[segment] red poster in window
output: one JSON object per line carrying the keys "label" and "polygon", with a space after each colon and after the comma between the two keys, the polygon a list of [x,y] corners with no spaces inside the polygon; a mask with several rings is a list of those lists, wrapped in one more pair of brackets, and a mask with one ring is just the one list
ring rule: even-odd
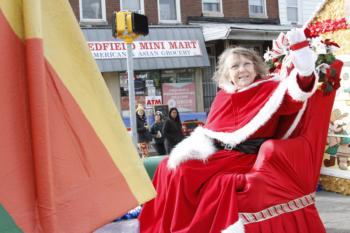
{"label": "red poster in window", "polygon": [[168,108],[176,107],[181,112],[192,112],[196,111],[195,85],[194,83],[163,83],[162,87],[163,97],[163,103],[168,105],[170,107]]}
{"label": "red poster in window", "polygon": [[[121,110],[124,111],[128,111],[129,109],[129,96],[122,96],[121,99]],[[135,96],[135,105],[136,107],[138,103],[139,104],[145,105],[145,96]]]}

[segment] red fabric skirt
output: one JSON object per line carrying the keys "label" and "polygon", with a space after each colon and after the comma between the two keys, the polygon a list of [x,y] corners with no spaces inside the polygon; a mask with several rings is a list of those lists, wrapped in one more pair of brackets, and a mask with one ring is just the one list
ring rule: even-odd
{"label": "red fabric skirt", "polygon": [[249,155],[234,151],[219,151],[210,157],[206,163],[196,160],[189,161],[180,165],[176,170],[169,170],[167,167],[167,159],[164,159],[158,167],[154,177],[153,182],[158,194],[155,199],[145,204],[139,217],[141,230],[142,233],[174,232],[206,233],[204,232],[216,233],[226,228],[238,220],[236,189],[244,186],[244,177],[242,174],[250,170],[256,159],[256,155]]}
{"label": "red fabric skirt", "polygon": [[263,221],[245,225],[245,233],[326,233],[325,229],[322,222],[321,222],[317,211],[315,205],[311,205],[302,209],[288,213],[285,213],[273,218]]}
{"label": "red fabric skirt", "polygon": [[[182,164],[175,170],[168,170],[167,165],[167,158],[162,161],[156,171],[153,182],[158,194],[156,198],[146,203],[143,207],[139,218],[141,233],[207,233],[218,233],[238,221],[238,212],[257,212],[264,209],[260,204],[269,202],[269,206],[289,202],[280,198],[286,193],[293,193],[294,185],[290,183],[290,190],[284,190],[274,185],[274,181],[278,175],[271,168],[271,172],[262,174],[257,173],[255,179],[261,179],[265,182],[258,182],[262,187],[255,187],[254,192],[245,192],[242,187],[247,187],[252,177],[245,178],[245,174],[251,169],[256,159],[256,155],[248,155],[233,151],[219,151],[213,155],[204,163],[195,159]],[[324,227],[318,215],[315,204],[262,221],[246,224],[245,233],[325,233]],[[290,182],[287,178],[285,182]]]}

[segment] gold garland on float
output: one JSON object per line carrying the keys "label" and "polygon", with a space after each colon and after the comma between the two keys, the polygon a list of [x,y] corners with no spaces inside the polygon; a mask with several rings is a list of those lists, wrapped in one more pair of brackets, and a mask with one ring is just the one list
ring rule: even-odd
{"label": "gold garland on float", "polygon": [[350,195],[350,180],[348,179],[324,175],[321,175],[320,178],[320,184],[322,185],[322,189],[326,191],[330,191],[339,193],[345,195]]}

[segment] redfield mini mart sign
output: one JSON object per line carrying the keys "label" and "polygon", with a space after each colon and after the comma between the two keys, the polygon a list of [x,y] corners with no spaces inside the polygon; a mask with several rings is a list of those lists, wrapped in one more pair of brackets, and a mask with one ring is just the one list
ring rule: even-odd
{"label": "redfield mini mart sign", "polygon": [[[165,40],[163,41],[134,41],[132,45],[134,58],[164,57],[171,57],[194,56],[202,56],[198,40]],[[127,58],[127,48],[125,42],[115,41],[91,41],[87,43],[95,60],[96,59],[110,59]]]}

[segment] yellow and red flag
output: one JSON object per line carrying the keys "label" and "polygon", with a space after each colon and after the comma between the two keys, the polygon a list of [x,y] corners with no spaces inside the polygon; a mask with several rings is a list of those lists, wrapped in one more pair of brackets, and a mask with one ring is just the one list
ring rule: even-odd
{"label": "yellow and red flag", "polygon": [[90,232],[114,219],[132,208],[153,198],[155,192],[135,149],[110,96],[96,64],[93,59],[67,0],[0,0],[0,160],[0,222],[5,219],[10,224],[2,228],[10,232],[47,233],[79,233]]}

